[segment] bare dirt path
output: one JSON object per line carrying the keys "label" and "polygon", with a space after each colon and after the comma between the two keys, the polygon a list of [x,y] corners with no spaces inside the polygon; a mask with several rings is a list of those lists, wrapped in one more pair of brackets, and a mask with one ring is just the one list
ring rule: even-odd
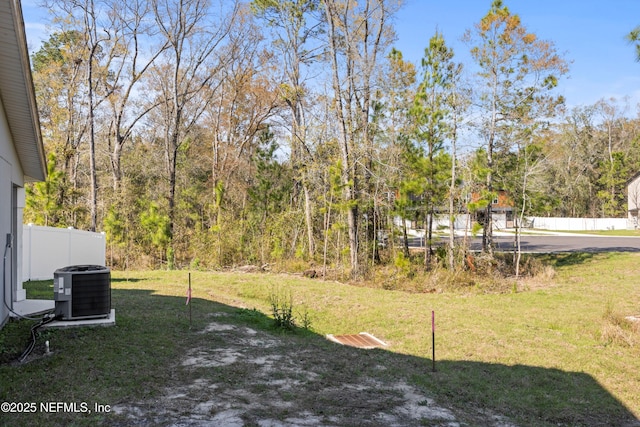
{"label": "bare dirt path", "polygon": [[486,413],[475,414],[471,419],[467,414],[460,415],[439,404],[399,375],[397,367],[387,365],[384,351],[355,349],[327,342],[271,333],[236,323],[228,313],[216,313],[205,329],[198,332],[202,337],[200,346],[185,350],[183,357],[175,362],[173,381],[159,398],[114,407],[113,412],[124,426],[252,426],[269,427],[292,426],[446,426],[482,425],[500,427],[514,426],[506,418]]}

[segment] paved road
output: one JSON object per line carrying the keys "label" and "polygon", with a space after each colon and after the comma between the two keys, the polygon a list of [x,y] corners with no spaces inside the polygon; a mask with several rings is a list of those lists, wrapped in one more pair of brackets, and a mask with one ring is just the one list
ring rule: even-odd
{"label": "paved road", "polygon": [[[524,235],[521,239],[521,248],[523,252],[545,253],[560,252],[640,252],[640,238],[636,237],[615,237],[570,235]],[[509,251],[513,250],[514,240],[514,236],[494,236],[494,243],[496,250],[503,251]],[[474,238],[471,244],[471,250],[481,250],[482,244],[482,238]],[[420,247],[421,239],[414,238],[409,241],[411,247]]]}

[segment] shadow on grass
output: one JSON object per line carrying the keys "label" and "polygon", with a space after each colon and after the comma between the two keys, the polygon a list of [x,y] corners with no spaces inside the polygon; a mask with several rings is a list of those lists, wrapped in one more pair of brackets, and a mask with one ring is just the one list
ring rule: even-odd
{"label": "shadow on grass", "polygon": [[150,279],[142,278],[134,278],[120,277],[116,278],[112,277],[111,280],[113,282],[120,283],[124,282],[125,283],[131,282],[129,283],[132,283],[142,282],[148,280]]}
{"label": "shadow on grass", "polygon": [[540,255],[540,257],[545,263],[549,263],[551,265],[555,268],[569,267],[575,265],[583,264],[593,259],[595,255],[593,252],[567,252],[569,253],[546,254]]}
{"label": "shadow on grass", "polygon": [[[191,303],[191,319],[184,298],[152,294],[153,290],[114,289],[111,294],[117,320],[116,327],[46,330],[39,339],[34,358],[26,365],[0,365],[0,402],[85,402],[92,408],[95,403],[112,406],[135,405],[134,420],[113,413],[77,412],[3,414],[0,425],[174,425],[184,423],[186,416],[215,401],[225,399],[225,407],[237,410],[244,425],[256,425],[267,418],[285,420],[294,415],[301,419],[316,419],[320,425],[389,425],[389,420],[376,414],[397,412],[403,398],[396,384],[411,384],[427,400],[446,408],[461,425],[501,425],[500,416],[521,426],[587,426],[638,426],[632,413],[588,374],[520,365],[512,366],[480,362],[444,360],[436,363],[437,372],[431,372],[431,359],[399,354],[385,350],[360,350],[335,344],[306,329],[288,333],[272,328],[272,320],[258,310],[236,307],[196,298]],[[444,425],[445,419],[438,422],[427,419],[404,418],[400,425]],[[200,422],[215,421],[221,410],[209,409],[200,415]],[[53,354],[44,357],[44,340],[50,341]],[[188,357],[197,361],[185,367]],[[257,382],[263,372],[264,383]]]}
{"label": "shadow on grass", "polygon": [[485,408],[508,417],[521,425],[596,426],[611,426],[640,425],[631,412],[618,400],[606,390],[590,375],[583,373],[520,365],[509,366],[500,364],[466,361],[442,361],[437,363],[437,372],[432,376],[436,383],[440,393],[454,399],[458,407]]}

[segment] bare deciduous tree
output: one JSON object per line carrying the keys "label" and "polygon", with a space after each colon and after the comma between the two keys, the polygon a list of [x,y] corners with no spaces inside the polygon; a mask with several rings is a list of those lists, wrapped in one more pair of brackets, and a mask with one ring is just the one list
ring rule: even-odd
{"label": "bare deciduous tree", "polygon": [[320,5],[320,0],[297,0],[293,2],[276,2],[268,0],[253,0],[252,5],[258,16],[267,21],[274,30],[275,40],[273,44],[282,61],[285,82],[281,86],[281,95],[288,107],[291,137],[290,150],[290,158],[294,170],[295,190],[301,185],[304,195],[304,206],[308,243],[308,252],[311,259],[315,252],[315,242],[313,232],[313,216],[306,164],[313,161],[312,155],[307,142],[307,130],[305,110],[305,101],[308,89],[305,84],[302,68],[315,59],[321,46],[314,45],[316,35],[321,27],[322,21],[319,15]]}
{"label": "bare deciduous tree", "polygon": [[114,192],[118,193],[122,178],[121,156],[124,146],[132,137],[134,129],[151,109],[155,108],[157,104],[150,103],[145,104],[143,99],[144,93],[139,89],[147,72],[157,59],[167,47],[167,41],[158,42],[153,39],[157,34],[155,27],[150,21],[151,15],[151,10],[149,2],[141,0],[123,2],[118,0],[110,0],[109,22],[113,38],[111,42],[113,50],[117,52],[117,61],[113,61],[113,67],[110,72],[108,84],[112,86],[111,94],[108,99],[111,112],[111,119],[109,125],[110,160],[112,172]]}
{"label": "bare deciduous tree", "polygon": [[331,70],[334,109],[337,119],[342,172],[343,196],[347,211],[347,223],[349,239],[351,275],[357,276],[362,272],[359,257],[360,247],[358,229],[360,202],[360,188],[358,170],[367,151],[371,147],[370,117],[375,71],[383,57],[384,52],[393,36],[390,18],[398,5],[398,1],[370,0],[359,2],[352,0],[343,1],[325,0],[325,10],[328,28],[327,33],[328,50]]}
{"label": "bare deciduous tree", "polygon": [[153,68],[152,87],[157,97],[152,103],[159,103],[160,131],[160,138],[163,142],[166,171],[169,185],[168,205],[169,225],[169,235],[172,236],[175,217],[177,159],[179,150],[205,110],[213,98],[203,95],[203,91],[211,84],[215,84],[215,72],[212,71],[222,59],[217,56],[236,21],[239,9],[238,2],[221,2],[215,13],[207,0],[152,0],[152,6],[156,24],[160,35],[168,46]]}

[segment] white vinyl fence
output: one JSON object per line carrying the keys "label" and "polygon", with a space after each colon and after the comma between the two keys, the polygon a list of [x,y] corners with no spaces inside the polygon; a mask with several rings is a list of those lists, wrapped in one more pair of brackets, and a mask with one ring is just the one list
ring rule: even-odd
{"label": "white vinyl fence", "polygon": [[[586,231],[609,230],[621,230],[638,228],[629,218],[574,218],[552,217],[525,217],[523,226],[527,228],[533,228],[542,230],[565,231]],[[513,227],[513,221],[508,222],[505,213],[494,213],[492,218],[494,229],[500,230]],[[455,221],[454,225],[456,230],[463,230],[473,224],[468,214],[459,214],[455,216]],[[435,215],[433,224],[434,228],[442,227],[447,229],[450,224],[449,215]],[[423,229],[423,224],[417,224],[412,221],[407,221],[407,226],[411,228]],[[394,224],[399,227],[403,226],[401,217],[394,217]]]}
{"label": "white vinyl fence", "polygon": [[575,231],[619,230],[632,229],[634,228],[627,218],[571,218],[549,217],[527,217],[532,223],[532,227],[536,229],[551,230]]}
{"label": "white vinyl fence", "polygon": [[22,248],[23,253],[22,264],[22,281],[53,279],[55,270],[72,265],[105,265],[106,245],[106,239],[104,234],[73,229],[57,228],[29,225],[23,225]]}

